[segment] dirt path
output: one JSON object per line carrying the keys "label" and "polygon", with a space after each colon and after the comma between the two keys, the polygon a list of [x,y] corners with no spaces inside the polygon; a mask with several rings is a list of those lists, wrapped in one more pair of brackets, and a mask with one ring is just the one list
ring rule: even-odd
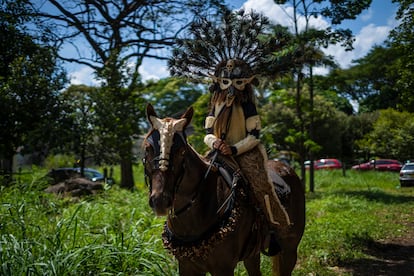
{"label": "dirt path", "polygon": [[410,223],[406,225],[408,230],[399,238],[392,238],[371,243],[367,245],[365,253],[371,257],[355,260],[353,262],[345,264],[341,267],[344,271],[352,273],[354,275],[373,275],[377,276],[381,275],[388,276],[403,276],[414,275],[414,223]]}

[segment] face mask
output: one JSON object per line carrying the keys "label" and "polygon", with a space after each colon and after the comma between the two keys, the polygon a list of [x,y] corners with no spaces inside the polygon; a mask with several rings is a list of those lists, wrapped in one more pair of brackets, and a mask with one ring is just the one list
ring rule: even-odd
{"label": "face mask", "polygon": [[256,77],[254,76],[253,76],[249,78],[242,78],[232,79],[228,78],[216,77],[212,75],[208,75],[213,79],[214,82],[219,83],[221,89],[223,90],[228,89],[232,84],[236,89],[240,90],[244,90],[246,84],[248,84]]}

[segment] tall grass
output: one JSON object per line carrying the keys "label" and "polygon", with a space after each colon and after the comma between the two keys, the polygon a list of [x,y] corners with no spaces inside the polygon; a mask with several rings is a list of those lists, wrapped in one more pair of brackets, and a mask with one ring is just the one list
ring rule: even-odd
{"label": "tall grass", "polygon": [[[173,257],[164,250],[160,239],[164,218],[156,218],[147,205],[147,191],[142,179],[142,173],[140,168],[136,172],[137,188],[134,192],[119,189],[117,185],[97,196],[83,198],[79,200],[64,199],[42,192],[46,184],[40,177],[43,172],[30,174],[24,179],[8,187],[0,187],[0,275],[177,275],[177,264]],[[414,188],[399,188],[398,183],[398,174],[373,172],[362,173],[347,171],[346,177],[339,171],[316,171],[315,193],[307,193],[307,223],[305,233],[299,248],[299,261],[293,275],[346,275],[351,273],[337,268],[354,260],[368,257],[364,247],[371,242],[389,237],[395,237],[403,234],[406,229],[407,222],[414,222]],[[262,270],[264,275],[270,275],[270,264],[268,258],[262,257]],[[248,275],[243,267],[239,266],[235,275]],[[118,176],[115,169],[115,180]]]}

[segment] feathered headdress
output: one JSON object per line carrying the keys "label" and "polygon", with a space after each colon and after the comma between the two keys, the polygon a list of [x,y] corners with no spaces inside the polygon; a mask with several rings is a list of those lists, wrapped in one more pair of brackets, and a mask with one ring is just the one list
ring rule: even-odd
{"label": "feathered headdress", "polygon": [[265,32],[270,29],[269,20],[263,15],[253,12],[247,13],[243,10],[236,12],[225,12],[222,18],[219,22],[211,22],[204,18],[197,21],[192,24],[189,31],[191,39],[179,39],[168,64],[172,76],[185,76],[194,79],[210,76],[215,82],[217,77],[234,78],[242,78],[252,81],[253,76],[274,74],[271,67],[271,60],[270,56],[275,50],[281,46],[279,42],[269,36],[265,36]]}

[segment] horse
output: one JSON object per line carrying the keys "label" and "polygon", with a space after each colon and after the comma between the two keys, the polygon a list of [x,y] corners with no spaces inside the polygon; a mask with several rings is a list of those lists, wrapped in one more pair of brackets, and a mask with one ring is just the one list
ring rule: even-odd
{"label": "horse", "polygon": [[[261,275],[260,264],[260,253],[266,253],[270,243],[269,230],[264,214],[252,202],[248,185],[229,185],[216,167],[212,165],[211,160],[201,155],[188,143],[185,130],[190,123],[194,110],[190,106],[180,118],[159,118],[151,104],[146,107],[147,118],[151,127],[143,143],[144,151],[143,163],[146,181],[149,188],[149,205],[157,216],[166,216],[162,237],[164,245],[175,257],[178,261],[179,274],[182,276],[211,274],[220,276],[233,275],[238,262],[242,261],[249,275]],[[297,249],[304,231],[305,223],[305,202],[303,185],[293,169],[281,162],[269,160],[267,169],[278,174],[288,184],[290,191],[281,201],[293,223],[286,236],[277,240],[279,251],[277,255],[271,256],[273,275],[291,275],[297,260]]]}

